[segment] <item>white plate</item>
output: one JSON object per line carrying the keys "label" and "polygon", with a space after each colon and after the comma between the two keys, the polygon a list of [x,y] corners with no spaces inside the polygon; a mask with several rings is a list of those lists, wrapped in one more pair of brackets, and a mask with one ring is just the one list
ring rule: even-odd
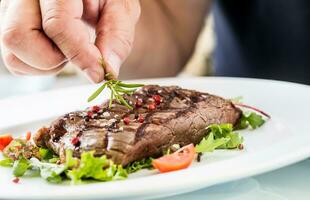
{"label": "white plate", "polygon": [[[128,180],[112,182],[80,185],[75,186],[50,184],[39,178],[22,178],[20,184],[12,183],[11,169],[0,168],[0,199],[57,199],[61,198],[80,199],[118,198],[135,199],[155,198],[188,192],[209,186],[267,172],[297,162],[310,156],[310,132],[308,131],[310,107],[310,87],[304,85],[275,81],[251,79],[223,78],[194,78],[190,79],[178,78],[171,78],[167,79],[158,79],[139,81],[146,83],[153,83],[165,85],[179,85],[183,87],[208,92],[229,98],[243,95],[245,103],[258,107],[269,113],[273,117],[261,128],[254,131],[243,131],[242,134],[245,138],[245,151],[218,151],[212,154],[205,154],[201,163],[194,163],[189,169],[163,174],[158,174],[154,171],[145,170],[132,175]],[[39,127],[47,124],[54,117],[67,112],[87,107],[86,99],[97,86],[82,86],[17,98],[13,98],[0,101],[0,132],[11,132],[19,135],[28,130],[34,131]]]}

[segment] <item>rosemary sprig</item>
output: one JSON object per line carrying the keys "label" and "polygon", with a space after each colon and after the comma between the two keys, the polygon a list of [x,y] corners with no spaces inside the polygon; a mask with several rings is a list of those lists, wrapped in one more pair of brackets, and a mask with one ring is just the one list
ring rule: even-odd
{"label": "rosemary sprig", "polygon": [[[97,98],[104,89],[107,88],[109,89],[111,93],[109,103],[109,107],[111,107],[114,98],[121,104],[125,105],[127,108],[132,109],[132,106],[128,104],[128,103],[124,98],[122,95],[125,94],[131,95],[132,93],[136,91],[136,89],[143,86],[143,84],[128,84],[124,83],[121,81],[117,80],[113,80],[113,76],[109,73],[108,72],[105,76],[106,82],[101,86],[88,98],[88,102],[90,102]],[[98,60],[101,66],[102,66],[105,71],[106,69],[105,61],[102,58]]]}
{"label": "rosemary sprig", "polygon": [[113,106],[112,105],[112,102],[114,98],[121,104],[125,105],[127,108],[132,109],[132,106],[128,104],[128,103],[124,98],[122,95],[125,94],[131,95],[138,87],[142,87],[144,85],[142,84],[126,84],[121,81],[117,80],[107,80],[104,84],[97,89],[88,99],[88,102],[92,101],[97,98],[104,89],[107,88],[110,90],[111,94],[110,98],[109,107]]}

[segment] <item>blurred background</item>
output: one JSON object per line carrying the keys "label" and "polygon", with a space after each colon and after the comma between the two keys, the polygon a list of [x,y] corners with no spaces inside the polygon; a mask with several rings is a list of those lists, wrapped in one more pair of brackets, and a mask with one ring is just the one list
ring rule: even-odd
{"label": "blurred background", "polygon": [[[19,76],[11,76],[4,66],[2,59],[0,59],[0,99],[12,96],[34,93],[40,91],[73,86],[85,84],[89,84],[89,81],[70,64],[69,63],[62,72],[56,76],[46,76],[42,77],[34,76],[23,77]],[[214,49],[215,43],[215,37],[213,23],[213,17],[210,15],[206,20],[205,26],[199,37],[198,41],[197,39],[196,49],[192,57],[188,62],[186,66],[179,76],[201,76],[208,75],[212,74],[212,54]],[[125,74],[121,74],[120,79],[127,79]]]}

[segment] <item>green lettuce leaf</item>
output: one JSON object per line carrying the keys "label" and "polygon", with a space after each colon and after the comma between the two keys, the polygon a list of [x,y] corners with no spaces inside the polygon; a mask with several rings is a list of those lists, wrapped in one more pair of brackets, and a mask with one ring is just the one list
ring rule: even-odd
{"label": "green lettuce leaf", "polygon": [[126,169],[128,173],[133,173],[142,169],[151,169],[153,168],[152,164],[153,158],[149,157],[150,158],[147,158],[137,161],[131,163],[127,165],[125,169]]}
{"label": "green lettuce leaf", "polygon": [[195,146],[196,153],[212,152],[216,149],[233,149],[238,147],[243,141],[243,137],[238,134],[239,133],[233,132],[233,128],[232,124],[223,124],[219,125],[215,124],[211,125],[206,128],[209,132],[208,136],[204,137],[201,142]]}
{"label": "green lettuce leaf", "polygon": [[6,158],[0,161],[0,166],[5,167],[13,167],[14,161],[13,160],[9,158]]}
{"label": "green lettuce leaf", "polygon": [[204,138],[203,138],[201,142],[197,145],[196,145],[195,149],[197,153],[208,152],[212,152],[217,148],[227,143],[229,139],[227,138],[223,138],[215,139],[214,136],[213,132],[211,132]]}
{"label": "green lettuce leaf", "polygon": [[15,161],[13,165],[13,173],[15,177],[20,177],[24,175],[26,171],[30,168],[30,164],[28,160],[24,158],[22,158],[20,159]]}
{"label": "green lettuce leaf", "polygon": [[64,165],[60,165],[49,163],[42,162],[40,161],[36,158],[31,158],[29,162],[30,162],[31,167],[34,169],[38,169],[40,172],[40,176],[44,179],[52,183],[60,183],[62,180],[61,174],[66,170],[66,166]]}
{"label": "green lettuce leaf", "polygon": [[9,167],[13,167],[13,172],[14,176],[19,177],[23,176],[27,170],[33,170],[38,171],[41,177],[46,180],[53,183],[59,183],[63,181],[63,175],[67,175],[71,180],[74,184],[82,182],[82,179],[93,179],[101,181],[106,181],[119,180],[126,179],[128,175],[127,171],[120,165],[116,165],[105,156],[97,157],[94,156],[94,152],[83,152],[80,159],[73,157],[73,153],[70,149],[66,151],[66,161],[64,164],[60,164],[50,163],[58,160],[59,158],[52,155],[45,149],[40,149],[40,153],[42,161],[36,158],[32,158],[29,160],[22,157],[18,160],[14,161],[8,158],[0,161],[0,166]]}
{"label": "green lettuce leaf", "polygon": [[67,169],[70,169],[74,167],[77,167],[79,162],[78,159],[73,157],[73,151],[71,150],[66,150],[66,160],[65,165]]}
{"label": "green lettuce leaf", "polygon": [[51,150],[44,148],[39,148],[39,153],[41,161],[42,160],[48,160],[53,158],[53,152]]}
{"label": "green lettuce leaf", "polygon": [[[80,162],[78,166],[79,167],[74,168],[65,172],[67,176],[71,181],[74,184],[80,183],[83,179],[88,179],[90,178],[101,181],[105,181],[118,180],[127,178],[127,170],[123,169],[121,165],[116,165],[106,158],[106,156],[96,157],[94,156],[94,152],[90,151],[92,152],[86,152],[82,153]],[[69,158],[69,160],[73,160],[71,159]]]}

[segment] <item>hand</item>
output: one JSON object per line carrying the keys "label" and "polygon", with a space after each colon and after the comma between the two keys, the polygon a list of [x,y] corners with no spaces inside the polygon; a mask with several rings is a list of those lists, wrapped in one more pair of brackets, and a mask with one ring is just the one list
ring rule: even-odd
{"label": "hand", "polygon": [[[1,50],[4,61],[8,69],[14,74],[27,75],[31,74],[36,75],[53,74],[59,72],[68,61],[72,62],[82,70],[95,82],[101,82],[104,78],[105,71],[117,77],[119,72],[119,68],[131,51],[134,37],[135,27],[140,15],[140,7],[139,0],[1,0],[0,17]],[[85,22],[95,28],[96,32],[96,39],[94,43],[90,40],[88,29]],[[104,59],[106,66],[104,70],[98,62],[100,58]]]}

